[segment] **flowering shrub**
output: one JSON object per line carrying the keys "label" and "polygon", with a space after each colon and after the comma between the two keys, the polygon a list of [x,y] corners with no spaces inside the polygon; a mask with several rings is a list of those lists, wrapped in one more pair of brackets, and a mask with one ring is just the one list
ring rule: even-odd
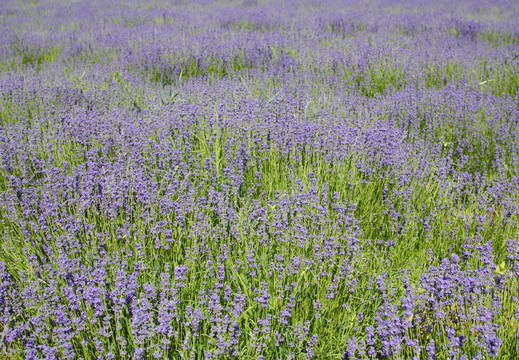
{"label": "flowering shrub", "polygon": [[54,2],[44,0],[9,2],[0,10],[0,231],[0,352],[9,359],[459,359],[517,358],[519,329],[519,242],[518,237],[519,147],[519,50],[518,3],[503,1],[480,5],[471,2],[409,3],[402,2],[294,1]]}

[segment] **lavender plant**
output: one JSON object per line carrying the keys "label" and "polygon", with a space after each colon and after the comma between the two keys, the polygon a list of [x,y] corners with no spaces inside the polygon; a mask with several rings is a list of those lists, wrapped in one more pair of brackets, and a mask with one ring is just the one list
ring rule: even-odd
{"label": "lavender plant", "polygon": [[519,355],[519,200],[519,6],[510,1],[476,2],[322,1],[161,1],[59,2],[41,0],[8,2],[0,5],[0,202],[0,352],[9,359],[516,359]]}

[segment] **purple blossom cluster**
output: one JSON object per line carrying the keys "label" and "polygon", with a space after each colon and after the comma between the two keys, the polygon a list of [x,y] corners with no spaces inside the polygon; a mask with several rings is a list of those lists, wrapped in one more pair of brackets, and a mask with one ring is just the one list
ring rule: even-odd
{"label": "purple blossom cluster", "polygon": [[158,1],[54,2],[41,0],[0,5],[0,157],[0,354],[10,359],[461,359],[518,358],[519,354],[519,90],[519,3],[498,0],[483,4],[467,0],[459,2],[343,1]]}

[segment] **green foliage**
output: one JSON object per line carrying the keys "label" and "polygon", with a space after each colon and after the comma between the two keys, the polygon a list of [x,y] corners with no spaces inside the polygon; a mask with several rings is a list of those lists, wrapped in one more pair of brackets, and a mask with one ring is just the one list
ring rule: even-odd
{"label": "green foliage", "polygon": [[463,66],[455,62],[450,62],[446,64],[429,65],[424,75],[424,79],[426,88],[434,88],[438,89],[444,87],[448,84],[453,83],[458,83],[461,81],[463,74]]}
{"label": "green foliage", "polygon": [[519,42],[519,33],[506,32],[497,30],[490,29],[486,29],[483,31],[479,32],[479,38],[490,43],[494,46],[501,46],[509,44],[509,45],[518,44]]}
{"label": "green foliage", "polygon": [[39,70],[46,63],[52,62],[56,61],[61,53],[61,46],[56,46],[47,48],[33,47],[24,45],[14,46],[15,51],[15,55],[17,55],[20,60],[22,67],[29,65],[38,69]]}

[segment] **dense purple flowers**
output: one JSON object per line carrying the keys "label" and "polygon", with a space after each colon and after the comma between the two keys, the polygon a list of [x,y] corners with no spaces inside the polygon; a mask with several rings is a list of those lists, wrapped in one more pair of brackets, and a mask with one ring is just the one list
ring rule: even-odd
{"label": "dense purple flowers", "polygon": [[147,4],[137,1],[53,3],[42,1],[5,3],[0,14],[0,126],[0,352],[14,359],[167,359],[321,359],[473,359],[518,357],[519,291],[519,191],[519,75],[519,6],[506,0],[480,5],[470,1],[429,3],[324,1],[180,1]]}

